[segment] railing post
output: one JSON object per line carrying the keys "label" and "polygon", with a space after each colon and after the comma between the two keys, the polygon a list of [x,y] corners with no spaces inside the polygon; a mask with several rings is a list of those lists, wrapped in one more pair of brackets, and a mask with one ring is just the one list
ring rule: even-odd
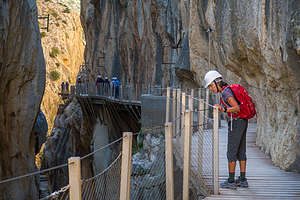
{"label": "railing post", "polygon": [[209,116],[208,117],[209,109],[208,111],[209,107],[208,108],[209,100],[209,89],[206,89],[206,97],[205,112],[205,127],[208,128],[208,118]]}
{"label": "railing post", "polygon": [[214,171],[213,176],[214,194],[216,195],[219,194],[219,112],[217,107],[214,107],[213,110],[213,173]]}
{"label": "railing post", "polygon": [[120,193],[120,200],[130,200],[130,184],[131,168],[131,164],[132,144],[132,133],[130,132],[124,132],[123,135],[122,154],[121,173]]}
{"label": "railing post", "polygon": [[189,97],[189,108],[192,112],[193,111],[194,105],[193,104],[194,90],[195,89],[191,89],[191,95]]}
{"label": "railing post", "polygon": [[135,98],[136,96],[135,100],[138,100],[138,85],[136,83],[135,87],[136,85],[135,90]]}
{"label": "railing post", "polygon": [[[184,127],[185,123],[185,119],[186,103],[186,96],[185,94],[187,93],[183,92],[182,93],[182,115],[181,126],[181,130]],[[182,132],[182,138],[181,136],[182,141],[181,152],[182,154],[181,154],[183,157],[183,152],[185,143],[184,141],[185,137],[184,138],[185,131]]]}
{"label": "railing post", "polygon": [[178,135],[177,135],[180,130],[181,126],[181,122],[180,119],[181,121],[180,115],[181,117],[181,91],[179,88],[177,91],[177,114],[176,127],[176,129],[177,127],[175,136],[176,138],[176,144],[178,149],[179,147],[179,139]]}
{"label": "railing post", "polygon": [[183,200],[189,200],[189,191],[190,173],[190,158],[191,140],[191,128],[192,112],[189,110],[187,110],[185,114],[185,124],[184,143],[185,141],[184,148],[184,153],[183,160],[184,158],[183,169]]}
{"label": "railing post", "polygon": [[70,190],[69,188],[70,200],[80,200],[82,199],[81,190],[81,170],[80,161],[80,157],[72,157],[68,159],[69,180]]}
{"label": "railing post", "polygon": [[120,85],[120,99],[123,99],[123,87],[124,86]]}
{"label": "railing post", "polygon": [[167,88],[166,104],[166,122],[165,120],[166,123],[169,122],[170,108],[170,87]]}
{"label": "railing post", "polygon": [[[198,133],[199,131],[198,140],[198,173],[200,178],[203,174],[203,164],[202,166],[203,160],[203,134],[204,126],[203,128],[204,112],[204,103],[202,98],[199,102],[198,119]],[[199,90],[199,99],[201,98],[201,94]],[[202,132],[201,130],[202,128]]]}
{"label": "railing post", "polygon": [[173,132],[172,123],[168,122],[165,125],[165,143],[166,141],[165,148],[165,153],[166,171],[166,200],[174,200],[174,184],[173,165]]}
{"label": "railing post", "polygon": [[176,135],[176,120],[175,122],[176,116],[176,89],[173,89],[173,92],[172,101],[173,99],[172,104],[172,115],[173,127],[174,127],[173,129],[174,133],[172,134]]}

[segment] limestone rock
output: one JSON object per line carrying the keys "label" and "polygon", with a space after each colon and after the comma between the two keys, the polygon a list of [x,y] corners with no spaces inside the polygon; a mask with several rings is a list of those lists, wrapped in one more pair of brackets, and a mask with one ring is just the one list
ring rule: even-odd
{"label": "limestone rock", "polygon": [[[1,79],[0,88],[0,159],[0,179],[2,180],[26,174],[35,171],[35,146],[34,125],[40,109],[40,104],[45,86],[45,63],[42,50],[39,30],[37,9],[35,1],[29,0],[12,0],[8,1],[0,1],[0,14],[1,18],[0,23],[0,75]],[[0,199],[9,199],[13,200],[26,199],[38,199],[37,181],[35,176],[30,177],[18,180],[0,185]],[[23,188],[21,190],[15,188]]]}
{"label": "limestone rock", "polygon": [[[41,107],[46,116],[49,127],[49,134],[53,126],[58,106],[58,105],[62,103],[61,96],[58,95],[61,91],[61,83],[67,81],[71,85],[75,84],[77,74],[78,74],[80,66],[84,63],[83,57],[84,53],[83,31],[78,10],[73,11],[73,6],[77,8],[79,4],[75,2],[71,8],[69,2],[61,0],[57,1],[51,1],[37,0],[37,4],[40,18],[50,15],[49,32],[43,28],[41,31],[43,49],[46,62],[46,87],[42,102]],[[39,23],[40,27],[47,27],[47,19],[39,19]],[[57,80],[52,79],[51,75],[54,71],[58,72],[60,76]]]}
{"label": "limestone rock", "polygon": [[[41,165],[41,169],[45,169],[59,165],[64,164],[68,162],[68,158],[72,156],[79,155],[78,150],[79,152],[81,121],[82,115],[80,107],[76,100],[74,100],[60,106],[58,114],[56,117],[54,126],[49,137],[48,137],[44,147],[42,161]],[[68,184],[68,171],[67,167],[66,167],[51,171],[47,173],[48,185],[48,194],[55,191]],[[41,188],[41,191],[45,190],[45,188]]]}
{"label": "limestone rock", "polygon": [[120,78],[121,82],[132,85],[138,84],[141,91],[141,84],[161,85],[165,87],[169,85],[178,85],[181,83],[176,79],[175,68],[180,68],[189,69],[190,65],[188,56],[188,20],[189,14],[188,1],[183,1],[177,0],[171,1],[161,0],[147,1],[137,0],[111,1],[102,0],[98,1],[81,1],[81,19],[85,33],[86,42],[85,57],[88,79],[93,82],[98,74],[106,75],[110,77],[117,76]]}
{"label": "limestone rock", "polygon": [[36,139],[36,143],[35,154],[39,153],[40,150],[42,145],[46,140],[47,133],[48,131],[48,127],[46,118],[41,109],[37,117],[34,127],[34,132]]}
{"label": "limestone rock", "polygon": [[[300,68],[299,43],[300,5],[298,0],[278,1],[248,1],[232,0],[226,1],[196,0],[191,3],[190,25],[189,30],[191,69],[197,73],[198,81],[201,85],[205,73],[210,69],[217,69],[222,72],[229,83],[240,83],[245,86],[255,101],[258,113],[257,126],[257,138],[256,142],[265,152],[271,156],[273,163],[281,168],[300,172],[300,164],[299,155],[300,145],[299,141],[300,133],[298,127],[300,122],[298,113],[299,109]],[[206,32],[209,27],[212,31],[210,33]]]}

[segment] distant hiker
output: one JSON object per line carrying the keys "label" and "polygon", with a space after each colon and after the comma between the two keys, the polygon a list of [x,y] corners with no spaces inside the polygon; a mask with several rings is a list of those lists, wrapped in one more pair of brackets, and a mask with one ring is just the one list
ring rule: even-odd
{"label": "distant hiker", "polygon": [[66,92],[68,95],[69,93],[69,84],[67,80],[65,84]]}
{"label": "distant hiker", "polygon": [[61,84],[61,93],[64,94],[65,92],[65,83],[63,81]]}
{"label": "distant hiker", "polygon": [[77,91],[80,95],[82,92],[82,82],[80,74],[77,78],[77,84],[76,85]]}
{"label": "distant hiker", "polygon": [[96,80],[96,84],[97,90],[98,95],[102,94],[104,81],[101,75],[98,75]]}
{"label": "distant hiker", "polygon": [[117,98],[119,97],[119,91],[120,81],[116,78],[118,77],[113,77],[112,79],[113,81],[112,82],[114,90],[114,97]]}
{"label": "distant hiker", "polygon": [[[248,119],[252,118],[256,113],[255,109],[254,104],[245,89],[241,86],[237,84],[234,84],[230,86],[225,82],[223,80],[222,75],[218,72],[213,70],[206,73],[204,80],[205,88],[209,88],[214,94],[221,93],[221,99],[222,106],[217,104],[214,106],[217,106],[219,110],[227,113],[229,118],[228,123],[228,132],[227,155],[228,163],[229,177],[226,181],[221,183],[220,186],[224,188],[236,189],[236,186],[243,187],[248,187],[248,183],[246,177],[246,133],[248,125]],[[239,161],[240,167],[240,174],[239,178],[235,181],[235,169],[237,160]]]}
{"label": "distant hiker", "polygon": [[104,84],[104,91],[105,95],[109,95],[110,87],[110,82],[108,78],[109,77],[105,77]]}

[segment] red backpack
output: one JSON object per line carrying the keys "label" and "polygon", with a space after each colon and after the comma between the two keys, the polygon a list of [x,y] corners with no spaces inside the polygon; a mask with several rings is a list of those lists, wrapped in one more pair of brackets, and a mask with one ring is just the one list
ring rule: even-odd
{"label": "red backpack", "polygon": [[[233,93],[234,97],[239,105],[240,107],[240,112],[236,114],[234,113],[232,113],[232,118],[233,117],[237,117],[245,119],[248,119],[246,120],[253,118],[256,114],[255,104],[253,102],[251,97],[249,96],[247,91],[241,85],[237,84],[233,84],[231,85],[226,87],[226,88],[229,87]],[[228,107],[223,101],[221,97],[220,99],[222,104],[226,107]],[[228,117],[230,117],[231,115],[231,113],[228,113]]]}

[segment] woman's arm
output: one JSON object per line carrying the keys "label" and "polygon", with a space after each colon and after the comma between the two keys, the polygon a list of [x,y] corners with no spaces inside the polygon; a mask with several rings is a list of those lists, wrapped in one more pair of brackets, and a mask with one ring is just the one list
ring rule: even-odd
{"label": "woman's arm", "polygon": [[[229,97],[227,100],[228,104],[232,106],[233,107],[228,107],[227,110],[227,112],[240,112],[240,108],[237,102],[234,97]],[[224,111],[225,111],[224,107],[223,110]]]}

